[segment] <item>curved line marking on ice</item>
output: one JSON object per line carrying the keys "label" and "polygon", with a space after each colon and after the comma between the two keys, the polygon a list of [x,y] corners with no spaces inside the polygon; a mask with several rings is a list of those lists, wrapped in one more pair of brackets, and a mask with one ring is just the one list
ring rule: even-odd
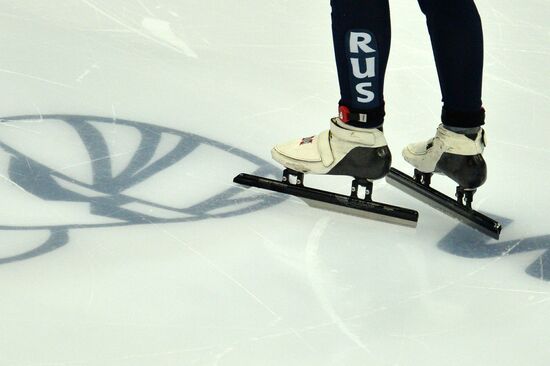
{"label": "curved line marking on ice", "polygon": [[334,324],[336,324],[340,331],[356,345],[370,354],[371,351],[360,338],[350,330],[342,318],[337,313],[327,295],[323,284],[323,280],[320,268],[321,262],[318,253],[320,245],[320,241],[330,222],[330,218],[324,217],[317,222],[310,234],[307,241],[305,257],[306,261],[307,274],[316,296],[321,304],[323,310],[327,313]]}

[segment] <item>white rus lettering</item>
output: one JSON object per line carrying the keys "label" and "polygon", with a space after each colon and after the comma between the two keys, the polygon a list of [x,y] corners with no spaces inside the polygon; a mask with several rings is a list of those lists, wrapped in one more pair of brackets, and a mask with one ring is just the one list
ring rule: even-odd
{"label": "white rus lettering", "polygon": [[363,72],[361,71],[360,60],[357,58],[351,58],[352,70],[355,77],[360,79],[369,78],[375,77],[375,57],[365,58],[365,71]]}
{"label": "white rus lettering", "polygon": [[359,97],[357,99],[358,102],[363,103],[369,103],[374,100],[375,96],[374,92],[370,90],[367,89],[373,86],[371,82],[363,82],[365,83],[361,83],[356,86],[356,91],[357,91],[359,95],[363,96],[363,98]]}
{"label": "white rus lettering", "polygon": [[359,53],[359,48],[365,53],[372,53],[377,51],[367,45],[372,41],[372,37],[369,33],[363,32],[350,32],[350,53]]}

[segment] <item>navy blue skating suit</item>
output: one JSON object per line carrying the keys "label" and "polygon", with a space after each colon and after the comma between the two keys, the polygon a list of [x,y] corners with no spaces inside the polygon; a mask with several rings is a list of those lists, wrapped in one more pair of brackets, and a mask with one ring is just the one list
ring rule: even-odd
{"label": "navy blue skating suit", "polygon": [[[331,0],[333,38],[341,96],[340,105],[342,109],[351,111],[352,116],[367,114],[367,123],[358,123],[358,126],[371,127],[381,125],[384,119],[384,98],[383,93],[384,79],[390,48],[391,34],[389,0]],[[481,99],[483,56],[483,37],[480,17],[473,0],[418,0],[420,8],[426,17],[439,79],[443,101],[442,122],[448,126],[463,127],[476,127],[483,124],[485,115]]]}

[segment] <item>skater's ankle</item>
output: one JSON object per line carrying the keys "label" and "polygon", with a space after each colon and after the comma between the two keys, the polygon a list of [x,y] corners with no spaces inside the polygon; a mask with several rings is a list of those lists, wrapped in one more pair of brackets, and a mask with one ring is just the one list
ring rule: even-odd
{"label": "skater's ankle", "polygon": [[370,109],[354,109],[340,103],[339,106],[339,118],[345,125],[357,128],[366,129],[378,129],[382,131],[382,127],[384,120],[385,113],[384,108],[384,104],[378,107]]}
{"label": "skater's ankle", "polygon": [[369,127],[365,126],[358,127],[356,123],[343,122],[341,118],[337,118],[336,117],[335,122],[339,127],[344,129],[353,131],[362,132],[376,130],[382,132],[383,132],[383,123],[381,123],[377,125],[367,126]]}
{"label": "skater's ankle", "polygon": [[478,127],[459,127],[453,126],[443,125],[444,128],[454,133],[466,135],[467,137],[475,139],[481,128],[482,127],[476,126]]}
{"label": "skater's ankle", "polygon": [[[471,109],[460,109],[452,108],[446,105],[442,107],[441,121],[446,128],[452,130],[451,128],[455,128],[459,129],[464,128],[478,128],[484,124],[485,120],[485,110],[483,107]],[[461,131],[456,133],[462,133]]]}

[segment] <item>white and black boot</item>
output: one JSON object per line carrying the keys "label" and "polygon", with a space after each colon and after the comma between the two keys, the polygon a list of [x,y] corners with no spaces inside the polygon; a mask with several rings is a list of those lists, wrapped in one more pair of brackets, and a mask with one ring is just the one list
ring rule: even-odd
{"label": "white and black boot", "polygon": [[423,142],[410,144],[404,148],[402,153],[405,160],[415,167],[415,180],[428,186],[433,173],[444,174],[458,184],[457,197],[460,202],[471,208],[474,191],[485,182],[487,177],[487,167],[482,155],[486,145],[484,129],[479,128],[476,133],[470,134],[456,133],[440,125],[437,130],[435,137]]}
{"label": "white and black boot", "polygon": [[[418,219],[418,211],[412,210],[372,200],[373,181],[385,177],[391,169],[391,154],[381,129],[375,128],[358,128],[345,123],[339,118],[332,118],[329,130],[324,131],[315,136],[297,139],[277,145],[271,150],[273,158],[284,166],[282,181],[242,173],[234,178],[234,182],[250,187],[255,187],[300,197],[312,206],[350,214],[404,224],[408,226],[415,226]],[[307,174],[342,175],[354,177],[351,186],[350,196],[334,192],[325,191],[304,185],[304,175]]]}
{"label": "white and black boot", "polygon": [[346,124],[338,117],[331,119],[330,129],[322,132],[315,136],[297,139],[277,145],[271,151],[273,159],[294,172],[302,173],[336,175],[345,175],[370,181],[382,178],[388,173],[391,165],[391,154],[382,130],[375,128],[358,128]]}

